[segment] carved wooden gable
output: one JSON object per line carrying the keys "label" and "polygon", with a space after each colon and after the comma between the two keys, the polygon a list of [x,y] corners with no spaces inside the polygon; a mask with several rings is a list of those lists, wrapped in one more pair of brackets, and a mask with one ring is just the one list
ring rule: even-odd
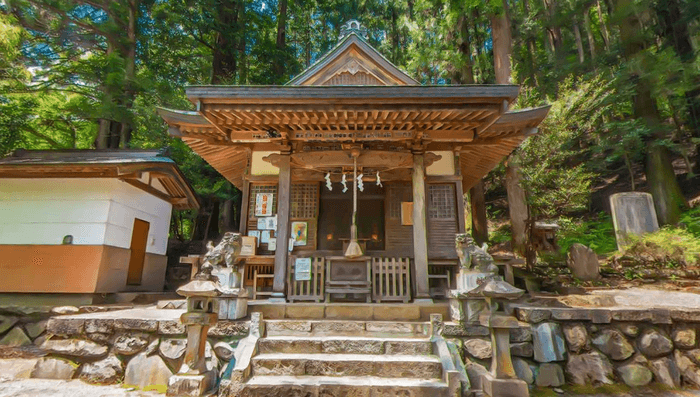
{"label": "carved wooden gable", "polygon": [[345,38],[332,50],[318,62],[288,83],[292,85],[324,85],[328,86],[347,85],[419,85],[416,81],[392,64],[376,50],[355,34],[350,34]]}

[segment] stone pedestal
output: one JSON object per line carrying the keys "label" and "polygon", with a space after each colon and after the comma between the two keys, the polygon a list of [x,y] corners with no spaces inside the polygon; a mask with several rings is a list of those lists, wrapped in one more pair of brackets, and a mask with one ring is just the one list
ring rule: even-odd
{"label": "stone pedestal", "polygon": [[487,373],[482,376],[482,388],[485,395],[493,397],[525,397],[529,396],[528,384],[524,381],[519,379],[497,379],[491,373]]}
{"label": "stone pedestal", "polygon": [[457,289],[449,291],[451,314],[453,320],[471,324],[478,323],[480,313],[487,311],[489,308],[485,300],[480,297],[467,297],[466,294],[470,291],[476,288],[485,280],[493,278],[501,280],[503,278],[490,272],[484,272],[473,270],[467,270],[462,267],[456,278]]}
{"label": "stone pedestal", "polygon": [[247,289],[240,289],[237,294],[224,294],[220,297],[219,304],[219,309],[218,316],[220,320],[234,320],[242,318],[247,315],[248,297]]}
{"label": "stone pedestal", "polygon": [[169,396],[186,397],[196,397],[212,395],[216,392],[216,374],[212,371],[196,375],[184,375],[180,374],[170,377],[168,384],[167,395]]}

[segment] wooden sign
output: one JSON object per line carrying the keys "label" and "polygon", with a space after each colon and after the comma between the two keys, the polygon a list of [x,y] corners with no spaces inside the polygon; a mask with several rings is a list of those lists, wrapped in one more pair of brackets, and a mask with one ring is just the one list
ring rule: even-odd
{"label": "wooden sign", "polygon": [[257,242],[257,238],[249,236],[242,237],[242,242],[240,255],[245,256],[252,256],[256,255]]}
{"label": "wooden sign", "polygon": [[292,222],[291,226],[292,230],[292,236],[294,240],[293,243],[294,246],[303,246],[307,245],[308,229],[308,222]]}
{"label": "wooden sign", "polygon": [[413,225],[413,202],[402,202],[401,205],[401,225]]}
{"label": "wooden sign", "polygon": [[274,193],[257,193],[255,203],[255,216],[272,216],[272,207],[273,203]]}
{"label": "wooden sign", "polygon": [[311,269],[311,258],[295,258],[295,281],[307,281],[311,279],[310,275]]}

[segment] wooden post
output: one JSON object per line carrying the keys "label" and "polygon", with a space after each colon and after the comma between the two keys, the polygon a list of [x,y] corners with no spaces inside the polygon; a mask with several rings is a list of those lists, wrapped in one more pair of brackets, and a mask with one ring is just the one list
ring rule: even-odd
{"label": "wooden post", "polygon": [[[466,232],[466,227],[464,195],[463,187],[462,182],[462,178],[455,183],[456,202],[457,206],[458,228],[458,233],[462,234]],[[461,169],[459,157],[460,156],[459,152],[455,152],[454,155],[455,171],[455,175],[461,176]]]}
{"label": "wooden post", "polygon": [[288,251],[289,246],[290,226],[289,222],[290,208],[291,172],[290,165],[290,153],[282,153],[279,164],[279,181],[278,190],[276,244],[274,273],[273,290],[272,299],[279,298],[284,299]]}
{"label": "wooden post", "polygon": [[241,205],[241,210],[239,216],[239,233],[242,235],[246,235],[247,231],[248,221],[249,217],[248,210],[249,212],[250,192],[250,183],[247,179],[243,183],[243,189],[241,193],[242,200]]}
{"label": "wooden post", "polygon": [[412,188],[413,186],[413,229],[415,274],[416,286],[416,300],[430,300],[428,280],[428,258],[427,235],[426,208],[425,195],[426,197],[425,175],[424,154],[422,152],[413,154]]}

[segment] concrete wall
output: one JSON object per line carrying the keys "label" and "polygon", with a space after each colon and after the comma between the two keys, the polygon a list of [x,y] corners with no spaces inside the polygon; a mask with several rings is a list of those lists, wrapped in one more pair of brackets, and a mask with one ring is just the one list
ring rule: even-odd
{"label": "concrete wall", "polygon": [[[3,179],[0,185],[0,274],[7,275],[0,280],[0,292],[43,292],[82,293],[132,291],[162,291],[165,275],[167,242],[172,205],[119,180],[97,178],[77,179]],[[134,220],[138,218],[150,224],[141,286],[125,286],[130,256],[130,249]],[[73,235],[73,245],[62,245],[64,235]]]}

